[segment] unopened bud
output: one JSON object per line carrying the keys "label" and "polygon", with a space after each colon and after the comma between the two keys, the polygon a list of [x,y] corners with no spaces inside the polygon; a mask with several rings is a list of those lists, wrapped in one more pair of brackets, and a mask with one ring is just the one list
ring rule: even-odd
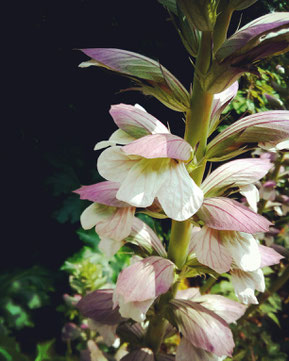
{"label": "unopened bud", "polygon": [[277,69],[278,73],[283,74],[285,74],[285,68],[279,64],[276,66],[276,71]]}
{"label": "unopened bud", "polygon": [[285,109],[284,105],[282,101],[276,97],[266,93],[265,96],[265,97],[267,100],[270,106],[274,109]]}
{"label": "unopened bud", "polygon": [[177,0],[177,5],[181,10],[187,19],[189,24],[191,28],[195,28],[201,31],[212,31],[214,28],[217,16],[217,9],[219,0]]}

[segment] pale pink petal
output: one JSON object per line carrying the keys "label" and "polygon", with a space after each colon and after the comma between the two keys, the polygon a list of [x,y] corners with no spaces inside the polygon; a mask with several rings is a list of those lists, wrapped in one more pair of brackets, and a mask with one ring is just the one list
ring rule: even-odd
{"label": "pale pink petal", "polygon": [[220,133],[208,144],[207,151],[207,155],[208,159],[213,159],[215,160],[224,155],[240,148],[241,146],[252,143],[266,142],[275,144],[289,138],[289,111],[285,110],[276,110],[274,111],[269,111],[256,113],[243,118],[235,122]]}
{"label": "pale pink petal", "polygon": [[73,192],[80,195],[80,199],[84,199],[99,203],[104,205],[116,207],[129,207],[128,204],[120,201],[116,198],[116,194],[120,186],[120,183],[108,181],[103,181],[105,182],[101,182],[91,185],[83,186]]}
{"label": "pale pink petal", "polygon": [[197,287],[192,287],[182,290],[178,290],[176,296],[177,299],[188,299],[193,300],[193,298],[201,296],[200,289]]}
{"label": "pale pink petal", "polygon": [[247,202],[252,210],[257,213],[258,210],[257,205],[260,199],[259,195],[259,191],[255,185],[251,184],[248,185],[240,187],[240,194],[241,194],[246,198]]}
{"label": "pale pink petal", "polygon": [[206,198],[203,203],[198,213],[199,218],[204,221],[207,226],[214,229],[223,230],[232,230],[250,233],[264,232],[268,231],[271,224],[266,218],[254,212],[235,200],[223,197],[215,197],[211,198]]}
{"label": "pale pink petal", "polygon": [[105,141],[101,141],[96,144],[94,148],[94,150],[99,150],[110,146],[121,145],[127,144],[135,140],[135,138],[131,136],[122,130],[120,129],[119,129],[112,133],[112,134],[109,139],[110,140]]}
{"label": "pale pink petal", "polygon": [[229,299],[220,295],[208,294],[198,296],[193,299],[194,302],[199,302],[201,305],[214,312],[222,318],[228,323],[232,323],[236,321],[244,314],[246,310],[245,306],[235,301]]}
{"label": "pale pink petal", "polygon": [[182,337],[181,341],[177,349],[175,361],[187,361],[191,360],[196,361],[220,361],[224,360],[227,356],[218,356],[215,354],[196,347],[191,343],[187,341],[185,337]]}
{"label": "pale pink petal", "polygon": [[132,351],[121,359],[120,361],[153,361],[155,360],[153,352],[150,349],[146,348],[140,348],[142,349],[137,349]]}
{"label": "pale pink petal", "polygon": [[97,223],[95,227],[95,231],[102,237],[114,239],[116,241],[120,241],[127,237],[130,233],[133,222],[134,217],[135,209],[134,207],[129,207],[125,208],[118,208],[109,218],[105,220],[101,220]]}
{"label": "pale pink petal", "polygon": [[108,180],[115,182],[121,182],[126,178],[127,174],[131,167],[139,161],[139,158],[130,157],[122,151],[122,147],[116,146],[107,149],[102,152],[99,157],[97,163],[97,169],[101,176]]}
{"label": "pale pink petal", "polygon": [[110,113],[118,127],[134,138],[140,138],[147,135],[152,134],[163,133],[168,134],[169,130],[161,122],[151,115],[138,107],[126,104],[120,104],[116,105],[111,105]]}
{"label": "pale pink petal", "polygon": [[183,221],[191,217],[200,208],[203,201],[203,192],[195,183],[189,175],[183,163],[178,163],[171,161],[165,175],[165,179],[162,185],[159,189],[156,195],[166,215],[171,218],[178,221]]}
{"label": "pale pink petal", "polygon": [[109,325],[97,322],[92,319],[88,319],[88,326],[90,330],[96,331],[102,336],[103,340],[104,343],[108,346],[112,346],[118,337],[116,333],[117,324],[113,325]]}
{"label": "pale pink petal", "polygon": [[181,333],[195,347],[204,349],[206,351],[211,352],[219,356],[226,355],[231,357],[234,345],[232,334],[228,325],[223,319],[210,310],[197,303],[187,300],[178,300],[174,299],[169,302],[173,306],[175,319]]}
{"label": "pale pink petal", "polygon": [[231,271],[231,277],[232,283],[234,287],[236,295],[242,303],[246,304],[258,304],[258,301],[254,293],[255,289],[261,292],[265,292],[265,282],[263,273],[261,269],[259,269],[253,272],[246,272],[236,269]]}
{"label": "pale pink petal", "polygon": [[261,256],[258,243],[254,237],[250,234],[242,232],[230,231],[220,231],[222,239],[222,242],[233,259],[235,265],[240,269],[244,271],[254,271],[260,267],[261,263]]}
{"label": "pale pink petal", "polygon": [[232,263],[232,258],[230,254],[226,248],[222,244],[222,239],[219,231],[204,226],[199,232],[193,232],[191,240],[189,253],[195,253],[199,262],[211,268],[219,273],[223,273],[229,271]]}
{"label": "pale pink petal", "polygon": [[117,241],[109,238],[101,237],[100,236],[100,241],[98,245],[99,250],[105,254],[107,258],[109,258],[113,257],[115,253],[117,253],[119,249],[123,246],[125,242],[123,241]]}
{"label": "pale pink petal", "polygon": [[93,340],[88,340],[87,343],[87,345],[89,352],[90,361],[108,361],[108,359],[104,356],[102,352],[97,345]]}
{"label": "pale pink petal", "polygon": [[97,322],[104,324],[112,325],[117,324],[123,320],[119,312],[119,307],[113,308],[113,300],[112,302],[113,294],[113,289],[99,289],[88,294],[84,297],[78,302],[77,307],[84,316],[92,319]]}
{"label": "pale pink petal", "polygon": [[80,218],[81,224],[84,229],[89,229],[95,226],[95,230],[99,235],[101,237],[114,239],[116,241],[120,241],[127,237],[130,233],[134,217],[135,209],[134,207],[118,208],[101,205],[97,203],[92,203],[89,207],[85,209]]}
{"label": "pale pink petal", "polygon": [[151,300],[168,291],[172,284],[174,279],[174,271],[175,265],[170,260],[156,256],[152,256],[137,262],[126,268],[119,274],[114,295],[115,299],[115,303],[117,303],[117,299],[119,295],[123,296],[125,302],[135,302]]}
{"label": "pale pink petal", "polygon": [[154,249],[160,257],[166,257],[167,253],[159,238],[158,237],[149,226],[138,218],[137,219],[135,216],[130,235],[125,241],[130,242],[137,244],[139,247],[143,248],[149,252],[152,252]]}
{"label": "pale pink petal", "polygon": [[238,90],[238,81],[237,81],[220,93],[214,94],[211,113],[210,120],[210,133],[212,133],[216,128],[219,122],[219,117],[226,107],[236,95]]}
{"label": "pale pink petal", "polygon": [[188,143],[183,139],[177,136],[170,134],[151,134],[153,135],[148,135],[136,140],[130,144],[126,145],[122,148],[125,153],[129,155],[136,155],[141,156],[145,158],[151,159],[156,158],[171,158],[185,161],[189,160],[192,154],[192,149],[189,143]]}
{"label": "pale pink petal", "polygon": [[220,166],[209,175],[204,181],[201,186],[202,189],[208,198],[213,192],[216,196],[220,194],[218,193],[227,187],[239,187],[254,183],[265,176],[269,170],[273,165],[269,159],[249,158],[239,159],[228,162]]}
{"label": "pale pink petal", "polygon": [[260,198],[262,198],[266,200],[273,201],[275,200],[277,193],[275,189],[276,185],[276,182],[274,181],[268,181],[261,185],[260,190]]}
{"label": "pale pink petal", "polygon": [[116,293],[114,293],[114,304],[118,306],[119,308],[119,312],[123,318],[130,318],[136,321],[137,322],[141,322],[145,321],[146,317],[146,314],[148,310],[153,303],[154,302],[154,298],[143,301],[139,301],[127,302],[124,297],[120,294],[116,295]]}
{"label": "pale pink petal", "polygon": [[243,141],[247,143],[258,142],[260,141],[265,142],[269,142],[273,144],[273,145],[289,138],[289,111],[285,110],[277,110],[275,111],[271,111],[260,113],[253,114],[245,118],[241,119],[244,123],[242,126],[241,123],[234,123],[234,131],[239,128],[245,129],[240,137],[240,141]]}
{"label": "pale pink petal", "polygon": [[255,38],[255,44],[259,45],[264,37],[269,33],[276,33],[278,29],[280,29],[285,26],[289,24],[289,13],[285,12],[279,13],[273,13],[267,14],[252,21],[241,28],[236,32],[232,36],[226,40],[217,52],[216,56],[219,61],[225,58],[227,58],[233,54],[238,54],[243,47],[248,46],[248,43]]}
{"label": "pale pink petal", "polygon": [[167,159],[161,159],[149,160],[143,158],[134,164],[132,168],[128,170],[126,176],[123,181],[117,193],[117,198],[132,205],[136,207],[142,207],[144,208],[150,206],[153,202],[159,189],[164,181],[164,174],[168,167],[168,163],[171,161]]}
{"label": "pale pink petal", "polygon": [[261,254],[261,268],[267,266],[271,266],[277,264],[279,264],[281,259],[285,258],[284,257],[273,249],[273,248],[262,245],[259,245],[259,249]]}

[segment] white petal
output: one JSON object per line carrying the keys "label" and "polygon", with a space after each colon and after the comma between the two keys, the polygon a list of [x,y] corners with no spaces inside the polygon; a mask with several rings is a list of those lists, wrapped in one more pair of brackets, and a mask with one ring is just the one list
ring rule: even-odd
{"label": "white petal", "polygon": [[109,139],[110,140],[105,141],[101,141],[96,144],[94,148],[94,150],[99,150],[105,148],[109,146],[115,146],[118,144],[122,145],[127,144],[128,144],[136,139],[122,130],[120,129],[119,129],[112,133],[112,134]]}
{"label": "white petal", "polygon": [[129,171],[124,178],[116,196],[118,199],[137,207],[146,207],[150,206],[153,202],[157,192],[163,183],[164,179],[163,175],[167,167],[167,163],[171,160],[165,159],[145,159],[143,158],[134,164],[134,165]]}
{"label": "white petal", "polygon": [[91,319],[88,319],[88,325],[89,329],[96,331],[102,336],[104,343],[108,346],[112,346],[114,343],[117,337],[116,332],[117,324],[113,325],[106,325],[95,321]]}
{"label": "white petal", "polygon": [[259,192],[256,186],[252,184],[248,184],[250,185],[240,187],[240,192],[246,199],[250,207],[253,211],[257,213],[258,209],[257,208],[257,204],[259,201]]}
{"label": "white petal", "polygon": [[107,206],[96,203],[93,203],[83,211],[80,217],[80,221],[82,226],[85,230],[91,229],[93,227],[100,221],[104,221],[108,218],[115,212],[116,208],[114,207]]}
{"label": "white petal", "polygon": [[171,160],[165,174],[165,180],[162,186],[157,192],[157,196],[160,203],[167,216],[178,221],[183,221],[189,218],[198,211],[203,201],[203,191],[197,186],[189,175],[185,167],[184,163],[178,163],[173,160]]}
{"label": "white petal", "polygon": [[147,112],[146,109],[139,104],[137,103],[135,103],[134,106],[138,109],[143,110],[141,111]]}
{"label": "white petal", "polygon": [[107,258],[109,258],[113,257],[116,252],[123,246],[124,242],[120,241],[116,241],[112,239],[108,238],[101,237],[100,241],[98,245],[99,250],[100,250],[105,254]]}
{"label": "white petal", "polygon": [[258,301],[254,294],[255,288],[261,292],[265,292],[265,282],[263,273],[261,269],[259,269],[253,272],[244,272],[240,270],[234,270],[231,272],[232,278],[232,283],[235,289],[235,293],[241,302],[245,304],[258,304]]}
{"label": "white petal", "polygon": [[276,149],[281,150],[285,149],[289,149],[289,139],[287,140],[285,140],[281,142],[276,145]]}
{"label": "white petal", "polygon": [[125,154],[119,146],[114,146],[103,151],[100,155],[98,159],[97,166],[99,172],[101,176],[108,180],[119,182],[123,181],[127,175],[128,172],[134,164],[138,162],[139,157],[131,157]]}
{"label": "white petal", "polygon": [[228,231],[221,231],[222,237],[222,242],[231,255],[234,261],[238,268],[244,271],[254,271],[260,268],[261,262],[261,256],[258,244],[255,238],[250,234],[242,232]]}
{"label": "white petal", "polygon": [[115,292],[114,295],[114,304],[119,306],[119,312],[123,318],[131,318],[134,320],[138,322],[142,322],[144,321],[146,317],[146,313],[154,301],[154,299],[150,299],[145,301],[137,302],[138,301],[132,302],[125,302],[124,298],[119,293],[116,300],[115,296]]}

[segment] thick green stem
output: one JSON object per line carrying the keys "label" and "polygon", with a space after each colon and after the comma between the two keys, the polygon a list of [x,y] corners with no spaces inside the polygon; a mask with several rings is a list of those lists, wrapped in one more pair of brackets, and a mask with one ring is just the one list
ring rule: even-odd
{"label": "thick green stem", "polygon": [[173,261],[180,270],[184,264],[186,260],[187,255],[188,247],[190,241],[192,225],[191,225],[190,221],[179,222],[177,221],[172,221],[171,236],[168,251],[168,255],[169,259]]}
{"label": "thick green stem", "polygon": [[206,92],[202,87],[202,82],[206,75],[210,67],[212,50],[212,32],[203,32],[202,35],[201,42],[196,63],[195,77],[194,80],[191,98],[191,107],[187,114],[186,121],[185,140],[192,145],[193,149],[198,143],[198,153],[202,156],[206,145],[211,109],[213,94]]}
{"label": "thick green stem", "polygon": [[146,345],[150,348],[156,353],[158,352],[164,336],[168,322],[168,321],[161,316],[157,316],[153,318],[150,321],[145,337],[145,341]]}

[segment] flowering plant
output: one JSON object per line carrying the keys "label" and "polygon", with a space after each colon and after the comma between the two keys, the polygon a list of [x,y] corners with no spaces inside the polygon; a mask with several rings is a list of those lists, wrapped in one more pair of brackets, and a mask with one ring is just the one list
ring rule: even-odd
{"label": "flowering plant", "polygon": [[[105,181],[75,190],[81,198],[93,202],[80,216],[83,229],[95,228],[101,240],[100,249],[110,258],[125,244],[135,253],[130,266],[120,272],[114,289],[98,289],[81,299],[78,306],[83,315],[93,320],[94,327],[111,340],[118,336],[122,342],[128,342],[127,353],[121,361],[146,360],[222,360],[233,355],[234,342],[229,325],[243,316],[248,304],[259,304],[254,291],[266,291],[262,267],[278,264],[283,257],[271,247],[261,244],[255,234],[269,231],[272,223],[258,212],[259,191],[255,184],[269,172],[273,165],[269,158],[240,158],[248,150],[269,147],[284,151],[288,148],[289,128],[289,110],[279,110],[256,113],[242,118],[217,134],[222,112],[237,94],[239,77],[245,72],[257,72],[257,61],[273,55],[285,53],[289,48],[289,13],[274,13],[263,16],[244,26],[227,39],[227,32],[233,12],[247,8],[256,1],[214,1],[167,0],[162,2],[169,10],[186,49],[193,58],[195,71],[192,87],[188,91],[171,72],[154,60],[129,51],[108,48],[86,49],[81,50],[92,59],[80,63],[80,67],[99,66],[132,78],[140,91],[157,99],[167,107],[185,115],[185,132],[183,138],[171,133],[169,128],[139,105],[119,104],[111,106],[110,114],[118,128],[108,140],[97,143],[95,150],[102,150],[96,168]],[[202,294],[198,288],[179,289],[186,278],[201,275],[218,276],[229,272],[239,303],[218,295]],[[158,219],[171,219],[170,238],[167,247],[150,227],[137,217],[137,213],[145,213]],[[173,335],[180,337],[177,349],[170,353],[164,353],[163,341]],[[211,171],[217,161],[224,163]],[[246,200],[246,205],[240,202],[241,194]]]}

